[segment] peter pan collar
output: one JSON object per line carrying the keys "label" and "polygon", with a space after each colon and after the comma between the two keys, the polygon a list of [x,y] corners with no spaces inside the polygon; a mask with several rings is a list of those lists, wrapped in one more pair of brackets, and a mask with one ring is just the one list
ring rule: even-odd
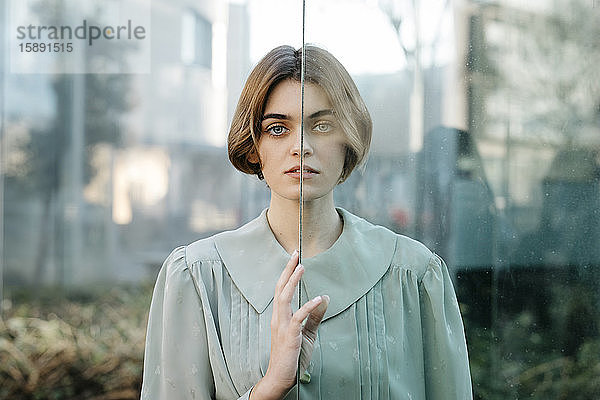
{"label": "peter pan collar", "polygon": [[[330,318],[342,312],[366,293],[378,282],[390,266],[396,246],[396,234],[383,227],[374,225],[341,208],[336,208],[343,219],[343,231],[335,243],[327,250],[313,257],[302,259],[305,270],[302,280],[309,299],[315,296],[327,294],[331,299],[324,319]],[[265,209],[258,217],[236,230],[224,232],[214,236],[217,250],[231,278],[242,294],[257,312],[262,313],[272,300],[276,283],[290,256],[274,237],[267,220]]]}

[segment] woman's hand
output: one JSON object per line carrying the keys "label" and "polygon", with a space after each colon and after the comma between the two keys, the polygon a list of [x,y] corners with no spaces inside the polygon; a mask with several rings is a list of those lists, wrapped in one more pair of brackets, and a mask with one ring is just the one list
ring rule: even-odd
{"label": "woman's hand", "polygon": [[[304,304],[297,312],[292,313],[291,301],[305,268],[298,263],[298,254],[296,250],[287,264],[276,285],[273,303],[273,313],[271,321],[271,350],[269,364],[266,374],[255,386],[251,393],[251,400],[281,399],[295,385],[298,362],[302,350],[302,367],[306,368],[311,358],[318,327],[326,311],[329,300],[328,296],[318,296]],[[308,319],[303,327],[302,323],[307,317]]]}

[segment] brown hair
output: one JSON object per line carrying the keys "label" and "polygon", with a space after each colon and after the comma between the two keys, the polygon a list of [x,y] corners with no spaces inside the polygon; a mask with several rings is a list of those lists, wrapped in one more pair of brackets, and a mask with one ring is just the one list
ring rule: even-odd
{"label": "brown hair", "polygon": [[[262,177],[260,161],[256,164],[249,161],[250,154],[258,154],[258,144],[261,134],[261,122],[267,98],[276,85],[287,78],[300,82],[302,65],[302,48],[296,50],[290,46],[283,45],[273,49],[261,59],[251,72],[242,91],[231,125],[228,137],[228,152],[230,161],[240,171]],[[305,82],[315,84],[321,87],[329,97],[340,124],[348,140],[344,165],[340,179],[340,183],[347,179],[355,167],[365,160],[369,148],[372,131],[372,122],[368,111],[351,77],[339,61],[329,52],[313,45],[305,45]]]}

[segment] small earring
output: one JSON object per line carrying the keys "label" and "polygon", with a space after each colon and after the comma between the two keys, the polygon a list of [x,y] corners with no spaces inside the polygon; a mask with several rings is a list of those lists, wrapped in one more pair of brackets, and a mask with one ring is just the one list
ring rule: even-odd
{"label": "small earring", "polygon": [[262,172],[263,171],[258,171],[257,174],[259,180],[264,180],[264,176]]}

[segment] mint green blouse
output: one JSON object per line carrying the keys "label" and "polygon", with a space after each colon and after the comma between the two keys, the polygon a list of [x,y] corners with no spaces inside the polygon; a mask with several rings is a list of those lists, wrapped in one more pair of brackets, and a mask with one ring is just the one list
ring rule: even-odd
{"label": "mint green blouse", "polygon": [[[338,207],[343,220],[343,232],[329,250],[302,261],[305,267],[302,301],[324,294],[330,295],[330,303],[321,325],[309,369],[311,380],[292,389],[285,399],[295,399],[299,389],[301,399],[440,399],[472,399],[469,366],[463,326],[454,290],[445,263],[419,242],[372,224]],[[155,286],[148,323],[141,399],[164,400],[193,399],[228,399],[247,398],[250,389],[266,372],[269,360],[272,302],[275,285],[290,256],[276,240],[268,224],[265,210],[257,218],[236,230],[225,232],[174,250],[163,264]]]}

